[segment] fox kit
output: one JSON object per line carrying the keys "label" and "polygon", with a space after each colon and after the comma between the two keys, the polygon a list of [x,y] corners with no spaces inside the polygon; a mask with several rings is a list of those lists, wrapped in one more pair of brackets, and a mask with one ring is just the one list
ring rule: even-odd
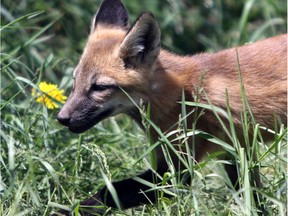
{"label": "fox kit", "polygon": [[[241,114],[243,110],[238,67],[239,62],[245,92],[256,121],[263,127],[274,128],[276,115],[279,122],[286,125],[287,83],[286,73],[287,69],[287,46],[286,35],[278,36],[240,47],[229,49],[213,54],[206,53],[190,56],[179,56],[160,48],[160,29],[154,16],[150,13],[144,13],[137,20],[133,26],[129,28],[127,11],[120,0],[104,0],[101,5],[92,23],[91,31],[88,41],[81,58],[73,74],[74,83],[72,92],[70,96],[57,117],[60,123],[68,127],[71,132],[82,133],[104,119],[122,113],[129,115],[140,125],[142,124],[140,112],[137,106],[141,104],[150,107],[150,119],[164,133],[177,129],[177,123],[181,114],[181,101],[184,94],[186,101],[197,102],[204,104],[211,104],[216,107],[226,109],[226,100],[228,95],[230,108],[238,137],[243,137],[241,126]],[[156,184],[159,177],[155,177],[153,171],[148,170],[136,177],[113,183],[121,205],[123,209],[156,201],[155,193],[138,178]],[[228,143],[232,141],[225,134],[213,111],[207,109],[197,120],[196,129],[220,137]],[[95,206],[105,205],[111,207],[117,207],[107,188],[106,187],[80,204],[91,207],[90,211],[101,213]],[[193,160],[198,161],[204,156],[218,149],[216,145],[203,138],[195,136],[194,141],[194,149]],[[155,152],[157,159],[157,176],[161,176],[169,170],[161,147],[156,147]],[[234,165],[227,165],[226,169],[233,185],[237,185],[238,176]],[[171,151],[171,158],[180,171],[183,167],[177,156]],[[159,134],[151,127],[151,135],[154,142],[159,141]],[[194,122],[193,115],[189,115],[186,119],[188,126]],[[262,137],[269,139],[270,135],[264,131]],[[187,113],[192,112],[195,107],[187,107]],[[174,141],[175,149],[182,151],[178,144]],[[223,118],[226,125],[230,123]],[[187,142],[192,143],[192,138]]]}

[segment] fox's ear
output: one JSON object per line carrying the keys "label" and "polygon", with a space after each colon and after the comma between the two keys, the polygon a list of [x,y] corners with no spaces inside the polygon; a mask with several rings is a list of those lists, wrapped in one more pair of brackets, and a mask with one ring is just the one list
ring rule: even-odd
{"label": "fox's ear", "polygon": [[158,23],[155,18],[151,13],[144,13],[139,17],[135,23],[128,32],[126,36],[121,44],[120,49],[120,56],[124,61],[127,66],[136,66],[140,64],[152,64],[159,55],[160,47],[160,29]]}
{"label": "fox's ear", "polygon": [[101,5],[92,22],[92,29],[91,27],[92,32],[100,25],[114,27],[127,28],[128,26],[128,13],[126,9],[122,3],[121,0],[104,0]]}

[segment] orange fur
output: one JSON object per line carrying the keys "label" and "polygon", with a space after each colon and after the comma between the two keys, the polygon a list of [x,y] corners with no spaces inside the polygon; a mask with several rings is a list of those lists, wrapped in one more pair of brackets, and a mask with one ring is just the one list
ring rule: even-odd
{"label": "orange fur", "polygon": [[[181,88],[183,87],[187,93],[187,100],[193,100],[193,93],[198,88],[203,88],[212,104],[221,108],[226,108],[226,102],[225,91],[228,91],[230,106],[234,117],[235,123],[240,124],[240,114],[242,110],[242,102],[240,88],[240,83],[237,62],[236,47],[213,54],[200,54],[189,57],[182,57],[171,54],[165,51],[161,51],[158,62],[160,71],[156,71],[154,80],[159,80],[162,87],[160,95],[153,95],[151,100],[156,97],[162,98],[156,101],[162,101],[158,106],[169,107],[175,105],[175,102],[181,100]],[[271,38],[237,48],[239,57],[240,70],[246,94],[250,105],[258,123],[265,127],[274,128],[274,114],[279,115],[283,123],[286,124],[287,104],[287,38],[286,34],[277,37]],[[201,95],[200,102],[207,103],[205,96]],[[164,85],[163,81],[168,81]],[[163,97],[166,93],[167,97]]]}
{"label": "orange fur", "polygon": [[[181,90],[184,88],[187,101],[193,101],[194,94],[198,89],[203,88],[203,92],[199,97],[199,103],[208,103],[207,97],[213,105],[226,110],[226,100],[225,91],[227,90],[229,98],[229,104],[234,119],[234,123],[239,132],[238,137],[241,138],[241,112],[243,112],[239,75],[237,63],[236,47],[213,54],[200,54],[193,56],[185,57],[181,57],[162,50],[157,63],[154,80],[159,81],[161,87],[156,94],[152,93],[150,99],[155,110],[152,110],[152,118],[163,131],[167,130],[178,121],[178,117],[181,112],[180,105],[175,103],[181,100]],[[274,130],[275,120],[276,115],[280,123],[287,125],[287,62],[286,58],[287,54],[287,35],[282,35],[277,37],[271,38],[237,48],[239,59],[240,69],[246,95],[256,120],[260,125]],[[214,135],[219,136],[222,132],[219,127],[219,123],[213,114],[206,110],[206,114],[199,120],[198,125],[199,128]],[[210,150],[215,150],[216,148],[206,141],[202,139],[201,144],[201,150],[196,149],[196,158],[199,159]],[[154,139],[158,140],[158,135],[154,134]],[[191,116],[187,124],[192,122]]]}

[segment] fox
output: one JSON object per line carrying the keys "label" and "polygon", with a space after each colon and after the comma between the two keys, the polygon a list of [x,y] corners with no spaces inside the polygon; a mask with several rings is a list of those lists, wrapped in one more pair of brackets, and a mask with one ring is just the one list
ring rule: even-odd
{"label": "fox", "polygon": [[[240,73],[247,100],[257,123],[265,128],[274,128],[276,119],[277,124],[287,124],[287,38],[285,34],[262,40],[235,48],[230,48],[214,53],[202,53],[186,56],[181,56],[161,48],[161,32],[157,21],[152,13],[146,12],[139,16],[132,26],[129,25],[128,12],[121,0],[103,0],[92,21],[90,34],[82,55],[73,73],[73,87],[70,95],[57,116],[58,121],[73,133],[83,133],[101,121],[115,115],[124,114],[129,116],[144,129],[140,106],[150,110],[150,120],[165,134],[177,129],[183,106],[181,102],[185,95],[185,100],[227,109],[227,98],[229,98],[229,107],[237,135],[241,139],[243,132],[241,125],[241,115],[244,109],[241,92]],[[154,149],[156,158],[156,170],[148,170],[136,176],[112,183],[120,202],[122,210],[145,204],[157,202],[157,197],[143,181],[155,184],[161,181],[160,177],[169,170],[162,147],[158,146]],[[197,118],[196,129],[220,138],[231,143],[213,110],[203,108],[204,112]],[[105,213],[97,206],[118,207],[106,186],[79,204],[88,207],[90,212],[82,212],[82,215],[101,214]],[[219,150],[219,146],[202,137],[194,136],[193,160],[198,162],[207,155]],[[233,186],[237,187],[239,177],[235,164],[224,165]],[[170,157],[180,173],[185,167],[175,153],[171,150]],[[156,143],[161,137],[155,128],[149,127],[152,141]],[[177,151],[185,151],[175,140],[175,136],[168,137]],[[267,130],[262,130],[262,135],[265,140],[270,140],[275,136]],[[187,125],[192,125],[195,120],[195,115],[187,115],[186,119]],[[194,106],[186,106],[186,113],[196,112]],[[225,124],[229,125],[229,121],[219,114]],[[192,145],[192,138],[190,137],[187,144]],[[61,211],[62,214],[69,215],[69,211]],[[257,186],[261,187],[261,182],[256,181]],[[243,146],[244,140],[240,140]]]}

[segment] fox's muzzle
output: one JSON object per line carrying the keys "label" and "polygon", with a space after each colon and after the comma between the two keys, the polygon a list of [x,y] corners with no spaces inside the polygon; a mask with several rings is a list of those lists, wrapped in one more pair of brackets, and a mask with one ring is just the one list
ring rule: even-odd
{"label": "fox's muzzle", "polygon": [[104,107],[102,106],[100,107],[95,104],[94,105],[91,101],[90,103],[84,99],[83,98],[78,99],[74,97],[71,97],[62,108],[60,112],[59,112],[57,116],[57,121],[58,119],[59,123],[67,127],[71,132],[76,133],[80,133],[84,132],[92,127],[99,122],[106,118],[107,118],[112,115],[114,111],[114,107]]}

